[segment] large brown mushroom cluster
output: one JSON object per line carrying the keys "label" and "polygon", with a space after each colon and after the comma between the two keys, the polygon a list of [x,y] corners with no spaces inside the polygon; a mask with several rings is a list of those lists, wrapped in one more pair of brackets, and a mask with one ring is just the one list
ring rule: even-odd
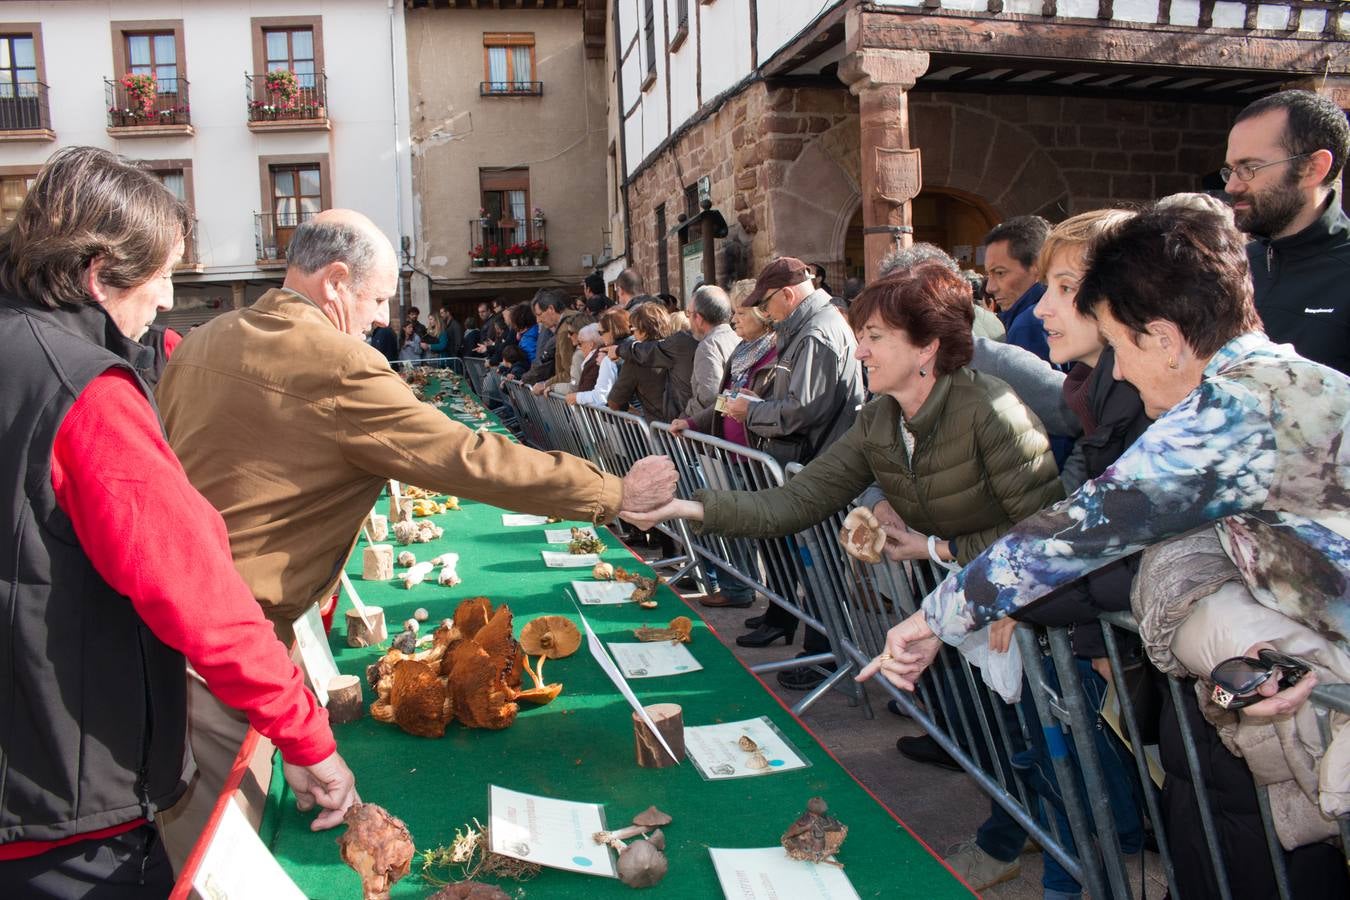
{"label": "large brown mushroom cluster", "polygon": [[[543,659],[569,655],[580,646],[580,635],[575,625],[562,616],[547,616],[527,623],[518,642],[513,635],[512,612],[505,603],[495,608],[487,597],[477,597],[462,602],[451,619],[447,619],[434,631],[430,648],[413,653],[393,648],[367,670],[367,678],[378,697],[370,709],[373,719],[394,723],[410,734],[426,737],[441,737],[452,718],[468,727],[498,729],[509,727],[515,720],[519,701],[541,705],[553,701],[563,689],[561,683],[545,684],[542,679]],[[522,674],[530,674],[533,687],[522,689]],[[529,655],[539,655],[537,666],[530,667]]]}

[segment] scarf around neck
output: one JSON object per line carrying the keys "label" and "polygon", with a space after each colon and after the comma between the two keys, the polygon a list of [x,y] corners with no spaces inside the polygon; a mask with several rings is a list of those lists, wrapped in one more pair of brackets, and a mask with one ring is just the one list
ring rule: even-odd
{"label": "scarf around neck", "polygon": [[728,386],[734,389],[742,389],[748,386],[749,378],[749,370],[776,346],[776,332],[771,330],[752,341],[743,341],[734,349],[728,362],[729,379]]}

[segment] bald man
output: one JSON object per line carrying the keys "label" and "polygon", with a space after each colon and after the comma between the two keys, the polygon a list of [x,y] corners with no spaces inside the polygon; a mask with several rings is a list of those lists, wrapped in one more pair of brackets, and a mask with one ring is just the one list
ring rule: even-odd
{"label": "bald man", "polygon": [[[366,217],[349,210],[327,210],[297,228],[288,244],[286,281],[249,307],[223,315],[193,332],[172,355],[156,393],[171,444],[194,486],[223,514],[235,563],[282,640],[291,642],[293,621],[332,593],[363,521],[388,478],[514,510],[603,523],[623,513],[649,510],[672,498],[676,473],[668,458],[640,460],[623,480],[568,454],[538,452],[496,434],[478,434],[418,400],[381,354],[361,339],[366,330],[389,322],[389,302],[398,286],[398,261],[390,241]],[[200,773],[184,802],[165,816],[166,848],[179,864],[202,828],[248,727],[246,721],[216,701],[194,679],[190,686],[191,738]]]}

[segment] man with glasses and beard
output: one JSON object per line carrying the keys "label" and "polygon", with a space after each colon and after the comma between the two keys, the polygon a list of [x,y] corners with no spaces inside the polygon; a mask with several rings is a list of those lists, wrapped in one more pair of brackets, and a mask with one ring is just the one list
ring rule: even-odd
{"label": "man with glasses and beard", "polygon": [[1329,99],[1307,91],[1287,89],[1250,103],[1239,115],[1229,134],[1225,167],[1220,170],[1234,209],[1236,225],[1255,239],[1247,246],[1256,305],[1268,335],[1277,342],[1291,343],[1302,356],[1350,374],[1350,301],[1344,289],[1350,273],[1350,219],[1343,210],[1337,186],[1350,146],[1350,130],[1345,113]]}

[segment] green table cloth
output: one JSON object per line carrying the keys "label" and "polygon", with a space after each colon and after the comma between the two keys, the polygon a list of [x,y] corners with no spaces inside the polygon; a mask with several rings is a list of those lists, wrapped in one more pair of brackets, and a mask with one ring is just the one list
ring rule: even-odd
{"label": "green table cloth", "polygon": [[[442,739],[417,738],[369,717],[335,728],[339,749],[355,773],[362,801],[378,803],[406,822],[418,849],[411,874],[396,885],[392,897],[421,898],[437,888],[420,877],[422,851],[451,843],[456,830],[476,820],[488,823],[488,785],[563,799],[605,804],[608,826],[616,829],[653,803],[674,818],[666,833],[669,875],[643,897],[717,898],[722,894],[707,847],[772,847],[812,796],[821,796],[850,831],[838,857],[861,897],[926,898],[968,896],[968,892],[895,818],[859,785],[719,641],[688,605],[662,585],[657,609],[645,610],[634,604],[583,607],[583,613],[603,642],[633,641],[632,629],[688,614],[695,622],[690,650],[704,669],[676,676],[629,681],[642,703],[674,702],[682,707],[685,727],[767,716],[812,765],[799,770],[724,781],[704,781],[692,761],[661,770],[636,766],[631,710],[583,645],[572,657],[547,661],[545,680],[564,684],[561,696],[543,708],[523,704],[514,725],[502,731],[468,729],[453,721]],[[420,561],[448,551],[459,553],[460,586],[425,583],[406,591],[397,580],[386,583],[361,580],[362,539],[347,568],[364,602],[384,608],[391,637],[419,606],[429,610],[431,628],[466,598],[484,596],[511,606],[516,627],[541,614],[562,614],[576,620],[576,609],[563,591],[572,580],[590,580],[589,569],[546,569],[539,554],[547,545],[543,530],[567,526],[504,527],[500,509],[461,499],[461,508],[433,518],[446,532],[439,542],[409,546]],[[281,777],[278,758],[260,834],[288,875],[312,898],[359,898],[360,878],[340,860],[335,840],[341,829],[313,834]],[[615,879],[545,869],[532,881],[497,881],[513,897],[630,897],[633,890]],[[367,708],[374,695],[364,683],[364,668],[382,654],[382,648],[347,648],[343,632],[344,596],[329,640],[341,672],[362,676]],[[611,533],[598,529],[608,547],[602,559],[633,571],[651,574]]]}

